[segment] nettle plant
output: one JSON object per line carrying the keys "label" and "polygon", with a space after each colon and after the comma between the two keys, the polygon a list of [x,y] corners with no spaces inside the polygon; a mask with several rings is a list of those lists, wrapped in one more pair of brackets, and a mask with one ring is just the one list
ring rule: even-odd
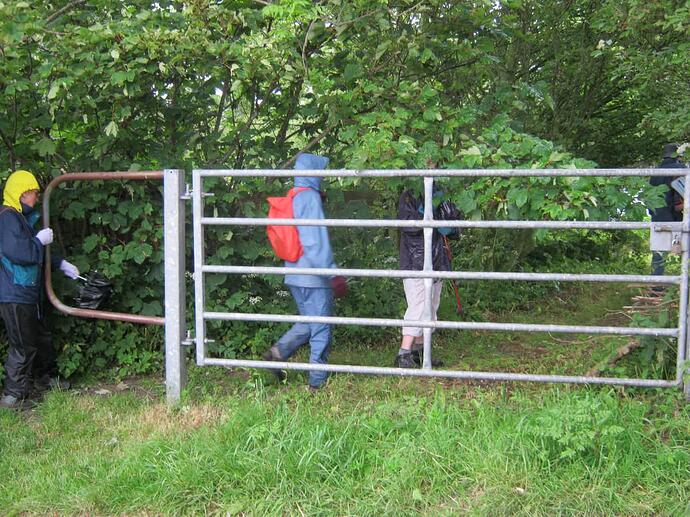
{"label": "nettle plant", "polygon": [[[625,417],[616,398],[613,393],[591,392],[585,391],[581,393],[568,394],[559,406],[542,410],[524,419],[520,424],[520,430],[525,436],[533,441],[538,458],[544,469],[548,469],[579,460],[589,465],[596,465],[610,457],[616,451],[629,447],[634,441],[624,425]],[[634,408],[636,416],[641,417],[645,409],[639,406]]]}

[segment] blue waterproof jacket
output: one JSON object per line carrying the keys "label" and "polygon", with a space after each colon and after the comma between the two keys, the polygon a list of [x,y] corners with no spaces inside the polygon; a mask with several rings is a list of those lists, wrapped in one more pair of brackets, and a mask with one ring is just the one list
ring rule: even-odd
{"label": "blue waterproof jacket", "polygon": [[[42,267],[44,260],[44,245],[35,237],[36,231],[32,228],[39,217],[39,213],[23,204],[21,213],[12,207],[4,205],[0,207],[0,303],[13,303],[36,304],[40,302],[42,295]],[[54,254],[51,261],[54,267],[60,262],[61,258]]]}
{"label": "blue waterproof jacket", "polygon": [[[285,267],[314,268],[336,268],[326,226],[303,226],[297,225],[298,231],[304,254],[295,262],[285,261]],[[320,191],[321,178],[296,176],[294,180],[294,187],[306,187],[310,189],[299,192],[293,199],[293,211],[295,219],[325,219]],[[316,288],[331,288],[330,276],[325,276],[289,274],[285,276],[285,283],[292,286]],[[295,169],[300,170],[308,170],[325,169],[328,163],[329,158],[306,153],[298,156]]]}

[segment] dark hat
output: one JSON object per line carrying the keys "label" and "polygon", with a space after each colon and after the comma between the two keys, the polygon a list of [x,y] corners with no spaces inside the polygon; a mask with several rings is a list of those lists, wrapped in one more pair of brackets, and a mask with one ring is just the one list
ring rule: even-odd
{"label": "dark hat", "polygon": [[663,158],[671,158],[675,157],[676,154],[679,147],[679,143],[668,143],[663,146],[662,157]]}

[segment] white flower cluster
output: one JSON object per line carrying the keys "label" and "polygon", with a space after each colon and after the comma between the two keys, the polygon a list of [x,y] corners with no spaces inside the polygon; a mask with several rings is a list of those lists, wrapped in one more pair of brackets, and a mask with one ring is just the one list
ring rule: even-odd
{"label": "white flower cluster", "polygon": [[262,297],[258,296],[251,296],[250,295],[249,300],[250,305],[255,305],[260,302],[262,301]]}

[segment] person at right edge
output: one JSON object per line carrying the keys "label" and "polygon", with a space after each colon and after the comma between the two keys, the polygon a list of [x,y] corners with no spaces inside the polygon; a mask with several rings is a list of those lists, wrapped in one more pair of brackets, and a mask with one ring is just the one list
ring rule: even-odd
{"label": "person at right edge", "polygon": [[[679,193],[669,185],[677,176],[651,176],[650,181],[651,186],[667,185],[668,189],[665,194],[665,203],[662,207],[654,209],[650,209],[650,213],[652,222],[678,222],[683,220],[683,200]],[[662,160],[658,168],[667,169],[685,168],[684,164],[678,157],[679,144],[675,143],[669,143],[663,146],[662,156]],[[651,265],[651,275],[663,275],[665,270],[665,252],[653,251]],[[664,291],[659,287],[655,287],[654,291]]]}
{"label": "person at right edge", "polygon": [[[414,227],[402,227],[400,233],[399,256],[399,270],[422,270],[424,265],[424,228]],[[421,327],[403,326],[400,348],[393,365],[400,368],[418,368],[422,365],[423,331]],[[403,278],[403,284],[407,305],[404,320],[420,320],[423,316],[425,296],[424,278]],[[444,237],[455,239],[459,238],[458,228],[435,228],[432,235],[432,262],[434,271],[451,271],[449,255],[444,247]],[[415,196],[411,190],[405,190],[399,199],[398,220],[422,220],[424,213],[424,198]],[[443,193],[436,189],[433,194],[434,219],[449,220],[460,219],[460,212],[451,201],[441,201]],[[432,319],[436,319],[441,297],[442,280],[434,279],[432,286]],[[442,366],[441,361],[432,361],[432,366]]]}
{"label": "person at right edge", "polygon": [[[334,297],[346,296],[347,285],[343,276],[325,276],[298,274],[286,274],[284,282],[288,286],[301,316],[332,316]],[[268,350],[262,355],[265,361],[287,361],[302,346],[309,343],[310,347],[309,363],[326,365],[332,338],[331,325],[322,323],[295,323],[295,324]],[[315,226],[297,225],[298,233],[303,253],[296,262],[285,261],[285,267],[310,268],[336,268],[326,226]],[[295,219],[324,219],[323,202],[325,195],[321,189],[321,178],[295,175],[293,187],[307,187],[293,197],[293,211]],[[329,162],[329,158],[312,154],[304,153],[297,156],[295,170],[316,170],[325,169]],[[310,371],[308,381],[310,390],[317,390],[323,386],[327,379],[327,371]],[[280,381],[285,379],[284,371],[277,369],[273,371]]]}
{"label": "person at right edge", "polygon": [[[45,227],[37,232],[32,228],[39,218],[39,212],[35,209],[39,194],[39,185],[34,175],[28,171],[18,170],[10,175],[4,188],[3,205],[0,209],[0,313],[5,325],[9,346],[7,360],[5,364],[5,384],[0,403],[0,408],[11,409],[24,409],[36,404],[30,396],[34,393],[40,394],[50,389],[69,389],[69,383],[58,377],[56,360],[57,354],[53,347],[51,334],[45,322],[42,308],[43,288],[42,278],[45,249],[53,240],[53,230]],[[52,253],[51,265],[62,270],[65,275],[73,279],[79,276],[77,267]]]}

